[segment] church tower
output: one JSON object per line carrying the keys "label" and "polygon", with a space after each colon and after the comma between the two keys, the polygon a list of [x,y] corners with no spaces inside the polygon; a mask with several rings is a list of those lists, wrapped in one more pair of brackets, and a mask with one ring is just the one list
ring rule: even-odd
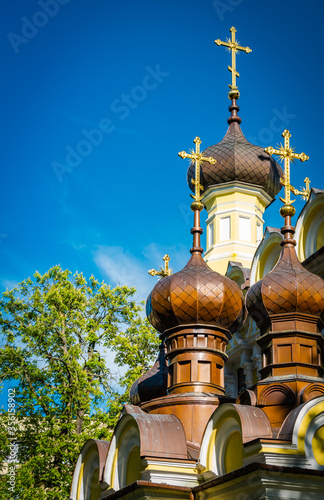
{"label": "church tower", "polygon": [[[221,142],[206,148],[203,152],[204,157],[210,157],[216,161],[210,162],[205,160],[201,161],[200,169],[200,181],[204,189],[202,201],[207,211],[207,233],[206,250],[204,258],[211,268],[225,275],[229,260],[241,263],[243,268],[251,268],[252,260],[263,234],[263,214],[265,209],[272,201],[281,188],[280,179],[283,173],[279,164],[265,153],[263,148],[249,143],[244,136],[240,126],[241,119],[238,115],[239,108],[237,102],[240,94],[236,84],[236,77],[240,76],[236,69],[236,54],[239,50],[248,53],[252,50],[248,47],[241,47],[235,39],[236,29],[231,27],[231,38],[224,42],[220,40],[214,41],[218,45],[225,45],[232,53],[232,66],[227,67],[232,75],[232,82],[228,96],[231,101],[229,109],[231,114],[228,120],[229,127],[225,136]],[[194,163],[188,169],[188,184],[192,188],[194,180]]]}

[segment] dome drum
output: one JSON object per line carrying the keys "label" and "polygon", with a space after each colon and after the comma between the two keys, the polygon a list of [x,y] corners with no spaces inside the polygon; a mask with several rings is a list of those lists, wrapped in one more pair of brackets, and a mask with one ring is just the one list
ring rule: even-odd
{"label": "dome drum", "polygon": [[316,315],[312,315],[304,313],[296,312],[273,314],[269,314],[259,320],[257,318],[261,317],[261,307],[256,307],[253,312],[253,318],[259,328],[261,337],[267,334],[277,334],[289,332],[306,332],[321,337],[321,332],[324,326],[323,320]]}
{"label": "dome drum", "polygon": [[214,328],[196,325],[193,327],[183,328],[179,327],[168,331],[163,334],[167,350],[166,357],[168,361],[169,370],[168,393],[193,392],[204,392],[222,395],[225,393],[224,386],[224,364],[227,359],[225,351],[228,340],[228,332],[223,329],[215,327]]}
{"label": "dome drum", "polygon": [[173,354],[178,351],[193,351],[198,350],[202,352],[219,352],[227,360],[227,356],[225,353],[226,346],[232,335],[226,329],[216,326],[214,327],[210,325],[209,326],[196,324],[197,325],[187,325],[184,327],[178,327],[165,331],[161,336],[162,340],[164,340],[167,348],[166,355],[167,360],[171,354]]}
{"label": "dome drum", "polygon": [[261,348],[262,354],[262,367],[260,371],[262,379],[272,376],[285,376],[289,375],[304,376],[321,377],[323,373],[321,366],[321,354],[323,349],[324,341],[320,333],[316,334],[293,330],[284,330],[280,332],[269,332],[266,336],[260,337],[257,341]]}
{"label": "dome drum", "polygon": [[321,331],[323,327],[323,323],[321,319],[318,318],[318,316],[299,312],[290,312],[292,313],[277,314],[269,315],[269,319],[268,321],[271,325],[271,330],[274,334],[275,332],[288,331],[295,331],[306,332],[319,335],[320,336]]}

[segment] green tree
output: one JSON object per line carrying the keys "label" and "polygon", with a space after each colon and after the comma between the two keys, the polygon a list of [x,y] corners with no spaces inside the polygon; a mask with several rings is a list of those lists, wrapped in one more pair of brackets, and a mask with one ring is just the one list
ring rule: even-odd
{"label": "green tree", "polygon": [[[141,318],[141,308],[133,299],[135,289],[122,286],[112,288],[104,283],[99,283],[93,276],[88,280],[81,274],[77,273],[72,277],[70,271],[55,266],[42,276],[36,271],[33,280],[27,279],[12,290],[4,293],[0,305],[0,324],[2,339],[0,350],[0,381],[10,380],[15,382],[15,405],[16,425],[13,434],[19,445],[15,492],[8,494],[6,476],[2,476],[0,491],[2,498],[36,499],[68,499],[73,469],[81,447],[88,438],[108,439],[115,424],[122,404],[127,401],[129,388],[132,382],[151,366],[158,344],[158,337],[147,321]],[[0,467],[8,458],[10,434],[1,423],[8,421],[8,412],[0,414]],[[108,349],[114,351],[117,366],[127,365],[126,374],[121,377],[113,373],[105,361],[105,354]],[[125,391],[121,395],[120,386]]]}

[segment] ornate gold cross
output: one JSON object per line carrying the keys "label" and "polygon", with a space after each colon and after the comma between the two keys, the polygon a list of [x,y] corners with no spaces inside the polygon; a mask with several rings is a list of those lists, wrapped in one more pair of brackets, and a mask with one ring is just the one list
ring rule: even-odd
{"label": "ornate gold cross", "polygon": [[228,41],[224,42],[219,39],[215,40],[215,43],[219,46],[221,45],[227,47],[228,50],[232,52],[232,66],[228,66],[228,70],[232,73],[232,85],[229,85],[230,89],[229,96],[230,99],[234,98],[239,99],[239,93],[238,89],[236,85],[236,77],[240,76],[236,69],[236,55],[239,51],[243,51],[247,53],[253,52],[249,47],[244,47],[240,46],[238,41],[235,40],[235,34],[237,30],[233,27],[230,28],[231,35],[231,39],[229,38],[225,39]]}
{"label": "ornate gold cross", "polygon": [[158,271],[157,271],[153,269],[148,271],[148,272],[151,276],[155,276],[157,275],[161,277],[164,277],[169,276],[172,274],[172,270],[169,266],[170,257],[166,254],[163,258],[164,263],[165,261],[164,269],[162,265]]}
{"label": "ornate gold cross", "polygon": [[201,141],[198,135],[193,141],[196,145],[196,151],[190,149],[190,153],[187,153],[184,151],[178,153],[179,156],[184,159],[187,158],[195,161],[195,181],[193,178],[191,181],[195,186],[195,195],[190,194],[197,204],[197,208],[201,206],[202,210],[203,206],[200,202],[202,197],[200,193],[204,189],[200,182],[200,165],[202,161],[206,161],[211,164],[217,163],[213,157],[204,157],[200,151],[200,147]]}
{"label": "ornate gold cross", "polygon": [[307,160],[310,158],[304,153],[297,154],[294,151],[295,148],[290,148],[289,140],[291,136],[290,132],[286,129],[282,134],[284,138],[284,147],[280,144],[277,149],[270,147],[265,148],[265,152],[266,152],[270,155],[274,154],[280,157],[280,159],[284,159],[284,178],[279,180],[285,189],[285,198],[279,198],[286,206],[291,206],[295,200],[291,200],[290,196],[290,192],[292,192],[296,195],[301,195],[304,199],[308,199],[310,193],[309,184],[310,186],[310,181],[308,177],[304,180],[306,187],[300,191],[294,188],[290,183],[290,161],[293,161],[297,159],[301,160],[302,162]]}
{"label": "ornate gold cross", "polygon": [[307,176],[304,180],[305,186],[305,188],[301,188],[301,190],[296,189],[291,186],[291,190],[295,195],[299,195],[302,196],[305,201],[307,201],[309,197],[310,193],[310,180]]}

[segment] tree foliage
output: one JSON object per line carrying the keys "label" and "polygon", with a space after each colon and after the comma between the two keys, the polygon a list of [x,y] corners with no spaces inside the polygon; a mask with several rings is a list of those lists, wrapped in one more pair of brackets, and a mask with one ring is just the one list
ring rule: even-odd
{"label": "tree foliage", "polygon": [[[141,318],[141,308],[133,299],[135,289],[122,286],[112,288],[104,283],[100,283],[92,276],[88,281],[80,272],[74,275],[56,266],[43,275],[36,272],[33,280],[27,279],[12,290],[4,293],[1,302],[0,323],[2,339],[0,350],[0,381],[12,380],[16,388],[15,408],[16,420],[15,439],[19,444],[18,465],[16,477],[15,491],[10,498],[33,499],[61,499],[68,498],[73,470],[81,447],[88,438],[108,439],[123,403],[127,401],[129,388],[133,381],[150,367],[158,346],[158,338],[149,323]],[[0,458],[3,463],[7,460],[11,434],[4,432],[5,426],[1,426],[0,437]],[[126,366],[126,373],[121,377],[113,372],[106,362],[106,354],[112,351],[118,366]],[[7,415],[4,411],[0,417],[2,422],[6,421]],[[0,493],[6,489],[3,475]]]}

